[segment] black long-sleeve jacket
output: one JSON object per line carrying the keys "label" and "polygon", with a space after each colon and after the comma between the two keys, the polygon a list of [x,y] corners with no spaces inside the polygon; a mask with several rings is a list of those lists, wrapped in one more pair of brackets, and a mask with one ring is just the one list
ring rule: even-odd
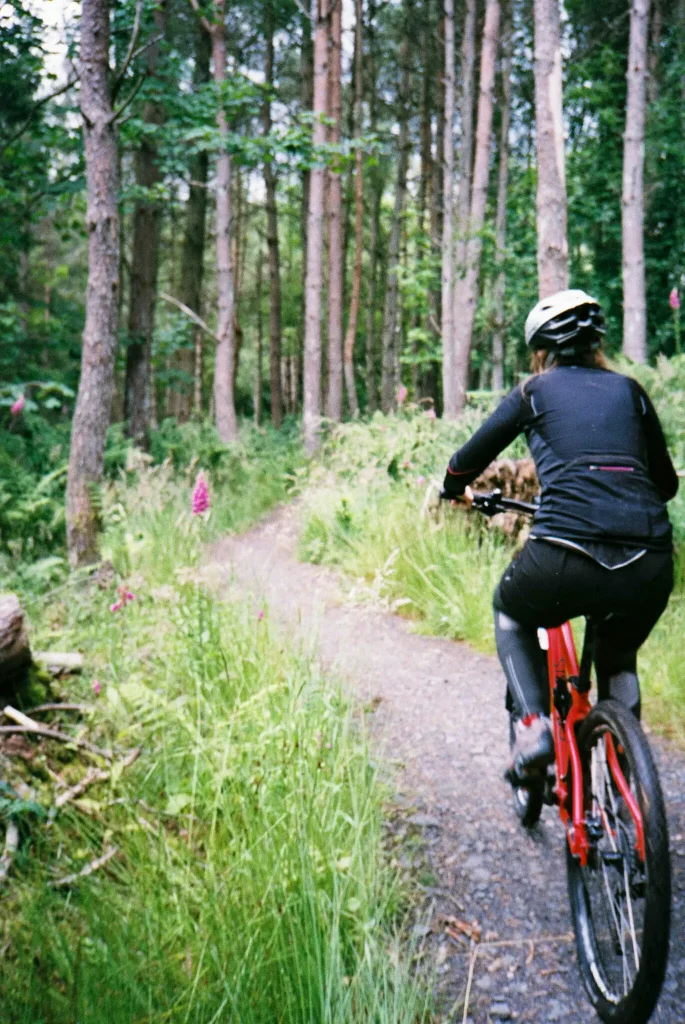
{"label": "black long-sleeve jacket", "polygon": [[521,433],[525,433],[541,486],[540,508],[534,518],[533,535],[540,538],[595,542],[658,550],[668,549],[673,541],[665,503],[677,493],[678,478],[669,455],[659,419],[648,396],[635,380],[607,370],[565,365],[536,376],[512,390],[466,444],[455,453],[448,466],[449,493],[459,494]]}

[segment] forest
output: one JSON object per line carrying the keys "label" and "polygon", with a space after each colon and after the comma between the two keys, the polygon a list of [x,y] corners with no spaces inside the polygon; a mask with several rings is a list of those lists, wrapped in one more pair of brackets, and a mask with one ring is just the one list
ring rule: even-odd
{"label": "forest", "polygon": [[[405,617],[418,632],[494,650],[490,597],[517,538],[452,514],[450,529],[426,523],[424,493],[454,450],[530,369],[523,322],[537,300],[565,287],[582,288],[602,303],[609,363],[645,386],[661,418],[676,469],[685,471],[685,368],[680,317],[685,271],[685,0],[129,0],[9,0],[0,3],[0,691],[0,956],[0,998],[15,1022],[348,1022],[448,1024],[487,1002],[487,991],[441,994],[425,952],[417,905],[437,884],[397,806],[353,697],[278,618],[252,584],[226,596],[218,579],[221,544],[246,532],[284,501],[300,510],[296,558],[339,573],[353,601]],[[670,505],[676,543],[676,590],[645,651],[643,704],[650,727],[683,747],[685,714],[679,639],[685,626],[685,500]],[[492,479],[533,496],[519,438]],[[10,678],[7,630],[25,658]],[[41,661],[40,651],[78,652],[74,663]]]}
{"label": "forest", "polygon": [[[469,3],[455,11],[430,0],[304,10],[294,2],[207,7],[174,1],[141,2],[76,7],[7,2],[2,9],[2,191],[3,448],[11,463],[4,472],[3,533],[26,495],[24,477],[50,466],[58,486],[74,419],[67,523],[72,564],[92,559],[96,542],[74,523],[91,517],[87,488],[101,478],[104,456],[127,438],[145,450],[189,421],[214,422],[220,443],[235,442],[241,422],[283,424],[302,417],[308,453],[319,447],[321,423],[396,408],[399,394],[453,419],[471,392],[510,386],[527,370],[521,326],[539,291],[571,282],[597,296],[607,313],[609,350],[641,363],[680,352],[679,298],[683,268],[682,141],[685,7],[568,2],[561,13],[555,3]],[[82,401],[77,402],[84,320]],[[11,410],[25,402],[22,422]]]}

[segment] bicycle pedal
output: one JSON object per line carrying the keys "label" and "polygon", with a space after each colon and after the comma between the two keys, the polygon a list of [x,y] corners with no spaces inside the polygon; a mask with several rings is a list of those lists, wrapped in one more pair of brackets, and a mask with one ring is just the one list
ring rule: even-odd
{"label": "bicycle pedal", "polygon": [[513,767],[506,769],[503,775],[504,781],[508,782],[513,788],[527,788],[537,780],[533,777],[524,777],[519,775]]}

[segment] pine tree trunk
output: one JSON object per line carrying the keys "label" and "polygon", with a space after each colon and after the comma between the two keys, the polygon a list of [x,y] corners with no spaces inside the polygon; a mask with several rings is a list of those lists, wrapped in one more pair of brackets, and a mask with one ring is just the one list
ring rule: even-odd
{"label": "pine tree trunk", "polygon": [[254,408],[254,420],[257,427],[261,426],[262,414],[263,368],[263,327],[262,304],[262,253],[260,248],[257,253],[256,270],[256,292],[255,296],[256,310],[256,332],[255,377],[253,402]]}
{"label": "pine tree trunk", "polygon": [[[342,177],[339,170],[329,169],[327,194],[328,208],[328,309],[327,326],[328,334],[327,359],[328,379],[326,413],[329,419],[339,422],[342,418],[343,388],[343,325],[342,321],[343,275],[342,190]],[[331,122],[329,141],[334,145],[340,144],[342,120],[341,70],[342,50],[342,0],[332,0],[330,22],[329,81],[329,115]]]}
{"label": "pine tree trunk", "polygon": [[500,6],[499,0],[487,0],[481,54],[480,78],[474,168],[471,196],[471,208],[465,257],[465,274],[455,284],[455,378],[457,415],[463,409],[468,382],[473,326],[477,302],[482,246],[482,232],[488,191],[496,60],[499,36]]}
{"label": "pine tree trunk", "polygon": [[[350,414],[354,417],[358,416],[359,408],[354,377],[354,350],[360,301],[363,264],[364,223],[363,182],[363,159],[361,147],[357,147],[355,157],[355,249],[352,291],[348,324],[344,344],[344,374]],[[355,0],[355,95],[353,125],[354,134],[358,139],[362,133],[363,67],[363,13],[362,0]]]}
{"label": "pine tree trunk", "polygon": [[[225,444],[239,439],[239,435],[234,396],[235,339],[234,334],[234,287],[231,254],[232,221],[231,198],[231,157],[227,149],[229,132],[227,120],[223,108],[219,107],[217,118],[218,134],[224,146],[217,156],[216,234],[218,311],[217,334],[218,338],[215,361],[214,393],[216,424],[219,437]],[[219,91],[226,77],[227,60],[225,19],[226,15],[226,0],[215,0],[215,20],[211,27],[213,78]]]}
{"label": "pine tree trunk", "polygon": [[654,0],[651,18],[651,35],[648,58],[647,103],[651,105],[657,102],[659,95],[659,59],[661,47],[663,24],[663,16],[661,0]]}
{"label": "pine tree trunk", "polygon": [[[305,299],[304,386],[303,427],[305,450],[310,457],[320,448],[321,400],[321,354],[322,271],[325,168],[320,163],[312,168],[310,175],[307,232],[307,267]],[[314,94],[313,101],[314,119],[313,142],[315,147],[324,146],[326,139],[326,128],[323,119],[326,113],[328,69],[328,11],[327,0],[318,0],[314,44]]]}
{"label": "pine tree trunk", "polygon": [[494,293],[494,308],[495,324],[492,341],[492,390],[502,390],[504,385],[504,324],[506,280],[504,265],[506,253],[506,233],[509,145],[509,133],[511,102],[512,41],[512,17],[511,0],[507,4],[502,36],[502,59],[501,72],[502,92],[497,203],[495,237],[495,262],[499,270],[496,279]]}
{"label": "pine tree trunk", "polygon": [[[152,418],[152,367],[151,362],[157,282],[161,212],[160,202],[149,197],[136,200],[133,218],[133,239],[128,328],[129,341],[126,351],[125,399],[125,415],[128,433],[136,445],[147,449]],[[157,158],[157,145],[153,136],[145,135],[135,155],[135,177],[137,188],[152,190],[162,181],[162,174]],[[163,121],[163,110],[159,102],[147,101],[144,106],[143,122],[152,127],[159,127]],[[161,43],[157,40],[147,50],[147,75],[153,78],[156,73]],[[161,0],[154,13],[156,35],[165,33],[167,15],[166,0]]]}
{"label": "pine tree trunk", "polygon": [[74,567],[97,560],[98,511],[93,501],[92,487],[100,482],[103,470],[105,442],[110,420],[117,338],[117,318],[119,283],[119,235],[116,125],[113,121],[108,81],[109,65],[110,13],[108,0],[83,0],[81,11],[80,74],[80,105],[84,122],[89,263],[81,373],[73,422],[68,472],[66,505],[67,541],[70,564]]}
{"label": "pine tree trunk", "polygon": [[[201,315],[203,271],[206,230],[208,155],[206,151],[201,151],[192,158],[189,165],[189,193],[185,211],[185,227],[181,263],[180,293],[182,302],[196,313]],[[196,326],[193,331],[193,348],[181,349],[173,355],[172,366],[187,378],[187,383],[175,386],[169,393],[168,412],[180,422],[188,422],[193,405],[198,416],[201,411],[201,389],[203,332]],[[209,82],[211,43],[208,33],[197,25],[193,84],[196,89]]]}
{"label": "pine tree trunk", "polygon": [[[369,413],[375,412],[378,406],[376,363],[376,291],[381,202],[383,186],[379,169],[376,165],[370,169],[371,195],[372,206],[370,219],[369,240],[369,261],[366,327],[366,379],[367,409]],[[367,86],[369,97],[369,125],[371,133],[375,133],[377,126],[377,105],[375,7],[374,0],[368,0],[368,75]]]}
{"label": "pine tree trunk", "polygon": [[399,56],[401,71],[401,76],[398,100],[400,129],[398,144],[398,167],[393,216],[388,251],[387,279],[382,348],[381,408],[385,414],[395,409],[399,380],[397,372],[399,343],[401,325],[398,318],[399,304],[399,262],[406,195],[409,152],[409,116],[408,105],[410,85],[408,38],[409,24],[405,16],[405,28]]}
{"label": "pine tree trunk", "polygon": [[624,138],[622,206],[623,283],[624,311],[623,353],[635,362],[644,363],[647,357],[646,332],[646,294],[644,248],[644,200],[643,189],[646,100],[647,51],[649,0],[632,0],[627,78],[626,124]]}
{"label": "pine tree trunk", "polygon": [[560,39],[559,0],[534,0],[535,36],[535,51],[534,55],[537,158],[538,171],[537,192],[538,272],[540,299],[568,287],[567,199],[566,195],[562,84],[562,61]]}
{"label": "pine tree trunk", "polygon": [[444,81],[445,85],[444,102],[443,155],[443,215],[441,289],[443,394],[444,414],[452,419],[457,413],[454,358],[454,309],[453,298],[455,281],[454,276],[454,116],[455,86],[454,14],[454,0],[444,0]]}
{"label": "pine tree trunk", "polygon": [[474,101],[476,66],[476,0],[466,0],[466,7],[461,54],[461,71],[462,89],[460,107],[461,135],[459,157],[459,183],[457,205],[457,222],[456,271],[457,278],[464,274],[471,202],[471,186],[473,155],[474,111]]}
{"label": "pine tree trunk", "polygon": [[[276,176],[272,161],[268,158],[264,164],[264,175],[266,195],[267,240],[269,259],[270,297],[270,365],[271,416],[273,426],[277,428],[281,427],[283,415],[281,385],[281,298],[280,265],[277,209],[276,200]],[[267,2],[265,83],[269,91],[273,88],[274,75],[273,7]],[[271,110],[270,91],[265,94],[262,118],[265,137],[269,135],[271,128]]]}
{"label": "pine tree trunk", "polygon": [[[283,392],[291,412],[297,412],[300,381],[302,377],[304,344],[304,326],[306,322],[306,285],[307,265],[310,170],[306,167],[302,172],[301,225],[302,239],[302,301],[301,324],[297,337],[297,352],[285,357],[295,364],[295,371],[292,375],[292,391]],[[301,87],[301,109],[306,112],[311,112],[313,108],[313,44],[310,19],[304,16],[301,21],[302,29],[302,39],[300,59]],[[311,0],[307,0],[307,8],[311,10]],[[295,401],[291,400],[291,394],[295,394]]]}

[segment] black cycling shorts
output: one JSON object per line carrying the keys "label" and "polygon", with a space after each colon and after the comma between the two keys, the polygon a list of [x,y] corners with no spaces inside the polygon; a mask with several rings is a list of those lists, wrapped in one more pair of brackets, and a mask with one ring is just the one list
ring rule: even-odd
{"label": "black cycling shorts", "polygon": [[670,551],[648,551],[632,564],[612,570],[605,568],[588,556],[546,541],[530,539],[506,570],[495,592],[494,607],[525,626],[553,628],[570,619],[589,615],[598,623],[598,636],[616,650],[635,651],[643,644],[664,610],[673,587],[673,559]]}

